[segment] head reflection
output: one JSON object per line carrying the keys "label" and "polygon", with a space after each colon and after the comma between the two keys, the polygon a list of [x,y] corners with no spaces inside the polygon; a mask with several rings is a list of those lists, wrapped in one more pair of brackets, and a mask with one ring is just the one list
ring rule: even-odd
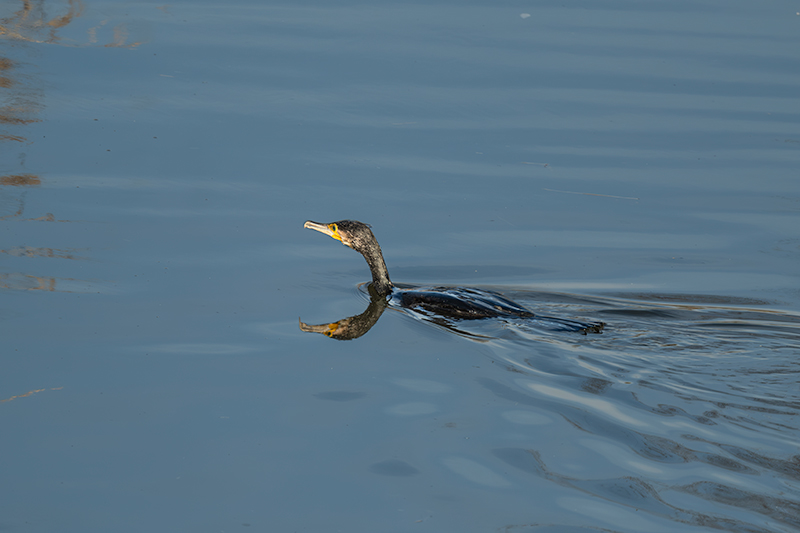
{"label": "head reflection", "polygon": [[307,332],[320,333],[328,337],[339,340],[351,340],[362,336],[370,330],[378,320],[386,308],[388,304],[386,297],[378,294],[370,283],[368,289],[370,296],[370,304],[364,312],[358,315],[342,319],[336,322],[327,324],[313,325],[307,324],[300,320],[299,325],[301,330]]}

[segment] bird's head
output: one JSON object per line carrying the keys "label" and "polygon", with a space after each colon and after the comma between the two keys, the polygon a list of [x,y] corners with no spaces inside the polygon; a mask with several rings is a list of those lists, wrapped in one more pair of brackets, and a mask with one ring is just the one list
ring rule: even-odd
{"label": "bird's head", "polygon": [[318,231],[340,241],[345,245],[363,254],[368,245],[377,242],[371,230],[369,225],[358,221],[348,220],[343,220],[338,222],[326,223],[319,223],[311,221],[306,221],[303,227]]}
{"label": "bird's head", "polygon": [[393,287],[382,254],[380,247],[371,230],[369,225],[358,221],[350,220],[344,220],[325,224],[306,220],[304,227],[318,231],[340,241],[345,245],[360,253],[369,265],[373,280],[373,286],[378,294],[384,296],[390,294]]}

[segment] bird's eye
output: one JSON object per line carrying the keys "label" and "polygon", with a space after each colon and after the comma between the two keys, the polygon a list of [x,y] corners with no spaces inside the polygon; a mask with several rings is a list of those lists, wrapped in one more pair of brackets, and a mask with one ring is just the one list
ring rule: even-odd
{"label": "bird's eye", "polygon": [[331,237],[337,240],[342,241],[342,238],[338,231],[338,227],[336,223],[332,223],[328,225],[328,227],[331,231]]}
{"label": "bird's eye", "polygon": [[338,329],[340,321],[338,322],[332,323],[327,325],[327,331],[323,332],[324,334],[325,335],[329,337],[333,337],[336,333]]}

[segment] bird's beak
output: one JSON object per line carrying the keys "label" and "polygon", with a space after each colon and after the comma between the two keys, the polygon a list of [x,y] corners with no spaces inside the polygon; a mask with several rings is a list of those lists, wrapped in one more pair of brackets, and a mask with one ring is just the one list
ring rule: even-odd
{"label": "bird's beak", "polygon": [[333,337],[337,332],[341,321],[329,324],[312,325],[304,323],[302,320],[299,320],[299,325],[301,330],[305,332],[309,332],[320,333],[329,337]]}
{"label": "bird's beak", "polygon": [[311,229],[318,231],[331,237],[337,240],[342,241],[341,235],[339,233],[336,224],[324,224],[311,221],[306,221],[304,224],[304,228]]}

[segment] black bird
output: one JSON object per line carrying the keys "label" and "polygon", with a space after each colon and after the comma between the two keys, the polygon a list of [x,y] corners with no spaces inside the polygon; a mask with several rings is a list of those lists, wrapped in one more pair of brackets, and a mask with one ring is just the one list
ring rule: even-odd
{"label": "black bird", "polygon": [[348,220],[340,221],[326,224],[309,221],[304,222],[304,228],[316,230],[340,241],[345,245],[357,251],[363,255],[369,266],[373,280],[373,286],[378,295],[383,296],[389,295],[392,291],[394,286],[389,278],[388,271],[383,258],[381,248],[368,225],[358,221]]}
{"label": "black bird", "polygon": [[[426,315],[451,319],[477,319],[497,317],[516,318],[535,318],[534,313],[499,294],[478,289],[437,287],[414,289],[404,289],[396,288],[390,279],[380,247],[368,224],[352,220],[343,220],[327,224],[310,221],[305,222],[304,227],[321,232],[339,241],[363,255],[369,266],[372,276],[372,290],[382,299],[389,297],[390,303],[397,303],[403,307],[422,312]],[[604,323],[589,324],[575,321],[537,317],[551,322],[555,329],[588,333],[601,333]]]}

